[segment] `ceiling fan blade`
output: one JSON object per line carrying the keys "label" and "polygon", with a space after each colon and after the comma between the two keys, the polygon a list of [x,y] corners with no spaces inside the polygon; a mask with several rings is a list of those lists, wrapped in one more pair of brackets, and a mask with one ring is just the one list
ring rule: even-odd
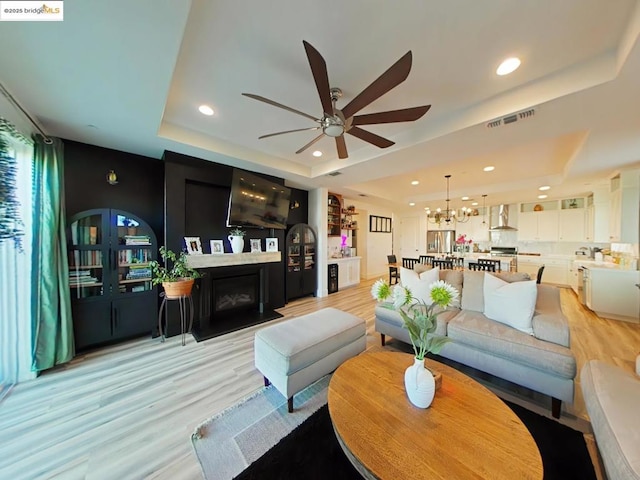
{"label": "ceiling fan blade", "polygon": [[333,115],[333,107],[332,103],[326,63],[320,53],[309,43],[303,40],[303,43],[308,59],[324,112],[329,115]]}
{"label": "ceiling fan blade", "polygon": [[407,77],[411,69],[412,61],[412,54],[410,50],[399,60],[386,71],[343,108],[342,112],[347,119],[404,81]]}
{"label": "ceiling fan blade", "polygon": [[302,152],[311,146],[322,138],[322,137],[326,134],[322,133],[297,151],[294,153],[298,154]]}
{"label": "ceiling fan blade", "polygon": [[338,153],[339,158],[342,159],[348,158],[348,155],[345,141],[344,136],[338,136],[340,137],[335,137],[336,145]]}
{"label": "ceiling fan blade", "polygon": [[301,115],[315,121],[319,122],[321,120],[310,115],[300,111],[284,105],[274,101],[258,95],[247,93],[242,93],[242,95],[265,103],[275,106],[294,113]]}
{"label": "ceiling fan blade", "polygon": [[388,123],[405,122],[414,121],[422,117],[430,109],[431,105],[424,106],[390,111],[389,111],[363,115],[357,115],[353,117],[353,125],[366,125]]}
{"label": "ceiling fan blade", "polygon": [[385,138],[362,129],[358,127],[353,127],[346,132],[355,136],[360,139],[377,146],[381,148],[386,148],[391,146],[396,143]]}
{"label": "ceiling fan blade", "polygon": [[314,127],[284,131],[274,133],[260,136],[258,139],[262,139],[279,135],[303,131],[316,130],[321,128],[319,125],[318,127]]}

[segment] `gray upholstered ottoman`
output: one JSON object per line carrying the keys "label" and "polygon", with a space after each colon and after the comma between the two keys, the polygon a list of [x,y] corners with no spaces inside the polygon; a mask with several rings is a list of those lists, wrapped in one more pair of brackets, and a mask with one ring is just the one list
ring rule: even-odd
{"label": "gray upholstered ottoman", "polygon": [[266,385],[271,384],[288,399],[288,411],[293,412],[293,396],[300,391],[325,375],[333,371],[346,360],[364,351],[366,347],[366,327],[363,319],[334,308],[326,308],[316,312],[289,320],[260,330],[255,335],[255,366],[264,376]]}

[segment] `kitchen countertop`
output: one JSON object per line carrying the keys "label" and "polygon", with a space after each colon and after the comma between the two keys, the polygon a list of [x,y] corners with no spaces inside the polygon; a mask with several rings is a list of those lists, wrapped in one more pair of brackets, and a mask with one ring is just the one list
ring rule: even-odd
{"label": "kitchen countertop", "polygon": [[576,264],[585,268],[592,269],[622,270],[626,271],[631,269],[627,267],[623,267],[622,265],[610,262],[597,261],[591,260],[574,260],[574,264]]}

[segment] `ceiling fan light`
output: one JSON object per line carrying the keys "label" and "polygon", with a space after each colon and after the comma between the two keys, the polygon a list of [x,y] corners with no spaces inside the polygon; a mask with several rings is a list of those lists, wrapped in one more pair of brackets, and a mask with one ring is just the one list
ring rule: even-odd
{"label": "ceiling fan light", "polygon": [[329,125],[324,128],[324,132],[327,136],[334,137],[338,137],[344,134],[344,126],[340,125]]}

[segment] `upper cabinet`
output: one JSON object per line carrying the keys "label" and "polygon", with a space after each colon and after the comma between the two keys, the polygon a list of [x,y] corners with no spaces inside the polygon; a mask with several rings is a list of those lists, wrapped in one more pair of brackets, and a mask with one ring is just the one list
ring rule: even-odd
{"label": "upper cabinet", "polygon": [[558,226],[559,218],[558,201],[547,201],[549,202],[527,203],[521,204],[518,220],[518,241],[558,241],[559,235],[559,230]]}
{"label": "upper cabinet", "polygon": [[610,237],[609,241],[613,242],[634,243],[639,243],[640,193],[640,170],[622,172],[611,180],[610,197]]}
{"label": "upper cabinet", "polygon": [[353,231],[358,229],[357,216],[358,214],[353,206],[343,206],[343,197],[337,194],[329,193],[328,196],[328,211],[327,216],[328,232],[328,236],[340,236],[343,231]]}
{"label": "upper cabinet", "polygon": [[582,242],[587,238],[586,231],[586,203],[583,197],[560,200],[560,205],[558,231],[558,240],[563,241]]}

